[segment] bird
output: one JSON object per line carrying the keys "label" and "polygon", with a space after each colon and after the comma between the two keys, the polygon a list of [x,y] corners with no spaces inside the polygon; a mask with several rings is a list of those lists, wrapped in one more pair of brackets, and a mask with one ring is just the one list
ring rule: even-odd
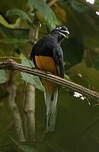
{"label": "bird", "polygon": [[[31,52],[30,57],[33,61],[36,68],[37,68],[40,70],[53,74],[62,78],[64,78],[64,64],[63,51],[61,47],[61,42],[66,38],[68,38],[69,33],[70,35],[68,28],[65,26],[58,26],[49,33],[39,40],[38,41],[33,47]],[[56,84],[48,80],[46,80],[42,78],[40,78],[41,81],[45,89],[44,91],[44,95],[46,108],[46,132],[54,132],[55,130],[56,118],[57,108],[58,94],[59,90],[59,86]]]}

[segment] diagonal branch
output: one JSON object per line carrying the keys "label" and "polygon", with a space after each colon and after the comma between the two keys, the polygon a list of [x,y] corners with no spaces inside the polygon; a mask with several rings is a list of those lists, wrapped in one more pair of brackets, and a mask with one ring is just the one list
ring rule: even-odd
{"label": "diagonal branch", "polygon": [[58,0],[53,0],[49,2],[48,5],[50,7],[55,4]]}
{"label": "diagonal branch", "polygon": [[0,62],[0,69],[6,69],[13,70],[17,70],[21,72],[25,72],[29,74],[35,75],[40,77],[51,81],[60,85],[68,88],[74,91],[80,92],[81,93],[85,95],[86,96],[93,98],[95,100],[99,100],[99,93],[96,92],[92,90],[86,88],[80,85],[70,81],[64,79],[54,75],[50,74],[34,68],[34,69],[31,68],[23,65],[21,64],[16,63],[16,62],[11,59],[12,60],[10,60],[6,62]]}

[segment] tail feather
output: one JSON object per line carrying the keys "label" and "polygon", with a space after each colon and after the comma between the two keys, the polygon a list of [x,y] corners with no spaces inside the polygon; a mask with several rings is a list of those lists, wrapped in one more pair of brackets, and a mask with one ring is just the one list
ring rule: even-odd
{"label": "tail feather", "polygon": [[49,91],[45,89],[44,96],[45,97],[46,111],[47,118],[46,119],[46,131],[49,132],[47,131],[53,132],[55,130],[56,116],[57,107],[58,93],[58,89],[56,89],[53,95],[48,92]]}

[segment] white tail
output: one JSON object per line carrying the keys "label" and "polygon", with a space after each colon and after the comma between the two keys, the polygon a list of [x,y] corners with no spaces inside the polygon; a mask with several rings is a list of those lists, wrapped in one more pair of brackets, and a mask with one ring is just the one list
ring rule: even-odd
{"label": "white tail", "polygon": [[56,89],[56,90],[53,95],[53,97],[45,88],[44,97],[45,97],[46,111],[47,118],[46,119],[46,131],[49,132],[53,132],[55,130],[56,116],[57,105],[58,95],[58,89]]}

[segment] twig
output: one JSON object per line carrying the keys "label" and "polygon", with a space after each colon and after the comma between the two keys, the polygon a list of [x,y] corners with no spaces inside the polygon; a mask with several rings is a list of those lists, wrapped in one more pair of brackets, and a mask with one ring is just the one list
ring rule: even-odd
{"label": "twig", "polygon": [[37,69],[33,69],[29,67],[25,66],[21,64],[15,63],[17,62],[10,60],[12,61],[4,62],[0,62],[0,69],[6,69],[13,70],[17,70],[21,72],[25,72],[29,74],[35,75],[45,79],[49,80],[62,86],[68,88],[77,92],[79,92],[94,99],[95,100],[99,100],[99,93],[96,92],[92,90],[86,88],[80,85],[70,81],[64,79],[54,75],[47,73]]}
{"label": "twig", "polygon": [[4,56],[0,57],[0,59],[8,59],[6,60],[11,59],[20,60],[22,59],[18,57],[8,56]]}
{"label": "twig", "polygon": [[53,0],[49,2],[48,5],[50,7],[55,4],[58,0]]}

